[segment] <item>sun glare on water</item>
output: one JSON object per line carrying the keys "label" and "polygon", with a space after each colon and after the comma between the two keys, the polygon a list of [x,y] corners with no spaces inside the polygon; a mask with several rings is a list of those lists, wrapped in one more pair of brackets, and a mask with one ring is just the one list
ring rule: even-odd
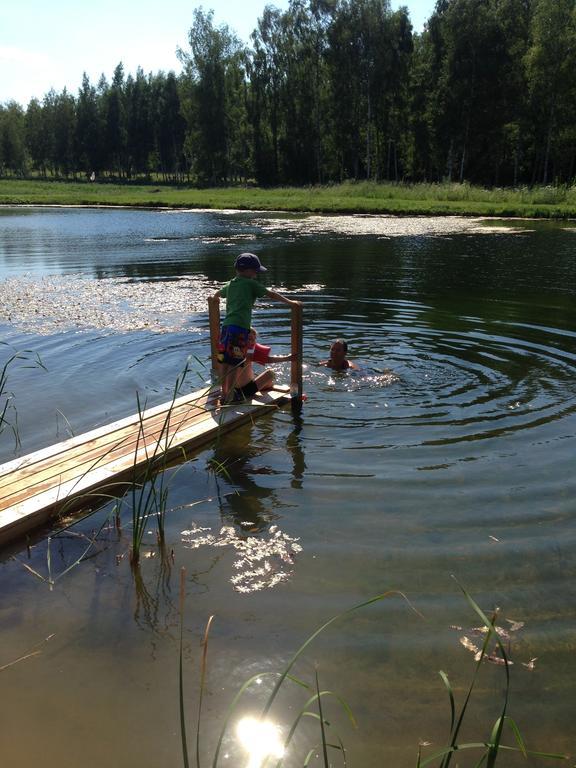
{"label": "sun glare on water", "polygon": [[280,728],[272,722],[252,717],[246,717],[238,722],[236,730],[239,740],[249,757],[248,768],[260,768],[266,759],[270,757],[281,758],[284,754],[284,747],[282,743]]}

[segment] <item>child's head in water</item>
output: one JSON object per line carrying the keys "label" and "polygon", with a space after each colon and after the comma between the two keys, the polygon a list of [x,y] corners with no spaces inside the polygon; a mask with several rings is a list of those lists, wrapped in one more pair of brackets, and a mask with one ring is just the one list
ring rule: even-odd
{"label": "child's head in water", "polygon": [[337,339],[331,344],[330,351],[330,358],[322,364],[334,370],[344,370],[357,367],[356,365],[347,359],[348,345],[346,341],[342,339]]}

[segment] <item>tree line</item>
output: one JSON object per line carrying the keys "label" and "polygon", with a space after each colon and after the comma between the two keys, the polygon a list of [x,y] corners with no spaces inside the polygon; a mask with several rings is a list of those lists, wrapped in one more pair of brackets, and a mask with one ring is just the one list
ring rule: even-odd
{"label": "tree line", "polygon": [[77,94],[51,91],[41,100],[32,99],[26,108],[12,101],[0,106],[0,175],[36,174],[69,178],[83,175],[131,180],[153,178],[207,185],[255,182],[261,185],[305,185],[365,179],[380,181],[455,181],[491,185],[575,183],[576,169],[576,0],[439,0],[422,33],[414,34],[407,7],[392,10],[389,0],[290,0],[287,11],[266,5],[247,47],[226,24],[215,25],[212,11],[194,10],[187,49],[178,51],[182,72],[127,74],[119,63],[110,82],[103,75],[95,86],[85,74]]}

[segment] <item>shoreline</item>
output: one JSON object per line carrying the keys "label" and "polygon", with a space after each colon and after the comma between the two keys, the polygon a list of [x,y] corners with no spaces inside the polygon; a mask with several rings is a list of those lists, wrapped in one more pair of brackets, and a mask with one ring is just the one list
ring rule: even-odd
{"label": "shoreline", "polygon": [[73,181],[0,179],[0,210],[12,207],[92,208],[173,211],[213,211],[333,215],[413,217],[459,216],[468,218],[542,220],[576,220],[576,203],[572,189],[557,188],[511,189],[490,190],[453,184],[379,184],[372,182],[345,183],[338,185],[304,188],[289,187],[268,189],[232,187],[201,189],[171,185],[100,183]]}
{"label": "shoreline", "polygon": [[334,216],[366,218],[415,218],[420,219],[445,217],[475,219],[479,222],[484,221],[505,221],[561,222],[576,221],[576,213],[558,216],[507,214],[485,214],[461,211],[389,211],[385,210],[369,211],[362,209],[315,209],[283,208],[265,208],[249,207],[237,208],[182,205],[157,205],[133,203],[104,203],[92,202],[88,203],[0,202],[0,210],[13,208],[20,209],[40,208],[45,209],[60,209],[117,210],[115,209],[189,213],[212,213],[217,212],[230,215],[250,213],[259,214],[290,214],[306,216]]}

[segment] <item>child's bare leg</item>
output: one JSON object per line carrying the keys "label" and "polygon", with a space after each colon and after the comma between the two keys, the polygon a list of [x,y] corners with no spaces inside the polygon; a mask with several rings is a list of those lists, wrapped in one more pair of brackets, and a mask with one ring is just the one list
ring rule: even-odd
{"label": "child's bare leg", "polygon": [[222,399],[224,400],[227,396],[230,389],[230,378],[229,376],[232,366],[224,362],[221,367],[221,381]]}
{"label": "child's bare leg", "polygon": [[224,364],[222,383],[222,401],[227,402],[232,399],[239,372],[239,365]]}
{"label": "child's bare leg", "polygon": [[272,389],[274,385],[275,373],[271,370],[266,370],[254,379],[255,383],[258,388],[258,391],[263,392]]}

